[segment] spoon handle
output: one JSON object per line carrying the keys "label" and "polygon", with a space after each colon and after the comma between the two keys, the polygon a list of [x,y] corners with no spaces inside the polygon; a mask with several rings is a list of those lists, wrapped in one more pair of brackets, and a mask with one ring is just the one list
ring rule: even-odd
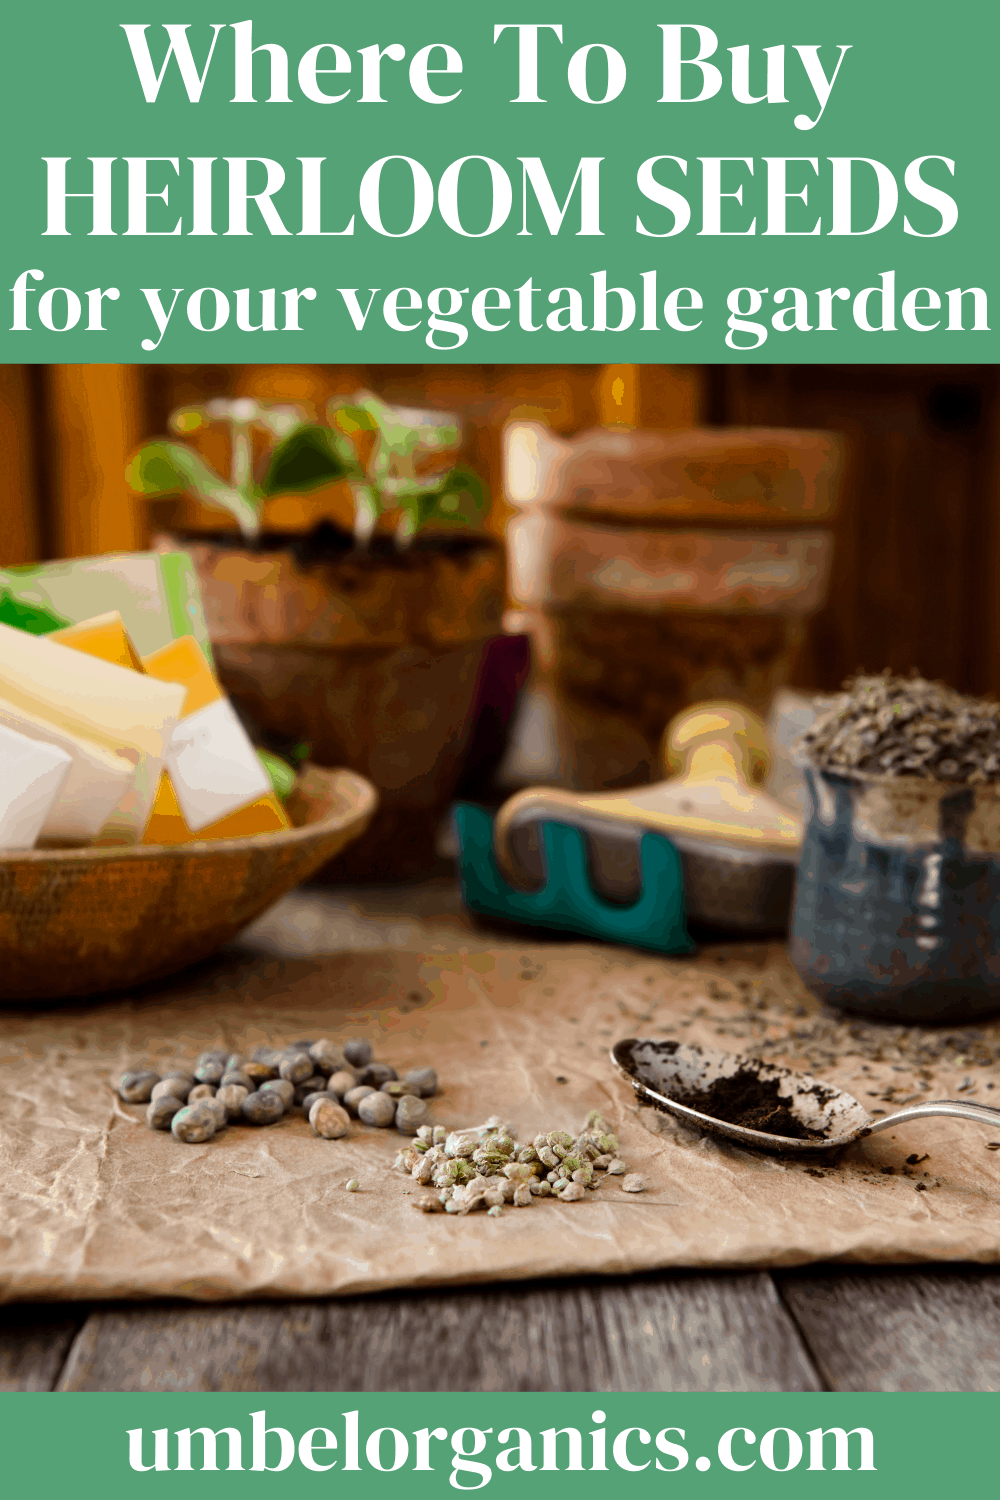
{"label": "spoon handle", "polygon": [[1000,1136],[1000,1111],[997,1107],[965,1101],[941,1100],[922,1102],[901,1110],[871,1124],[868,1128],[867,1134],[873,1134],[914,1119],[938,1116],[967,1120],[994,1127]]}

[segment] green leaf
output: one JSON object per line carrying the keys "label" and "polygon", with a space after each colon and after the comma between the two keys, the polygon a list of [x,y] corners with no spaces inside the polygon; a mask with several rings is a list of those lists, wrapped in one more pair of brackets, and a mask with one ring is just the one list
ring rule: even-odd
{"label": "green leaf", "polygon": [[126,479],[135,494],[148,498],[187,494],[199,500],[208,507],[226,511],[235,518],[244,535],[255,536],[259,530],[259,508],[225,481],[192,449],[180,443],[159,440],[144,445],[126,466]]}
{"label": "green leaf", "polygon": [[284,802],[293,790],[297,778],[295,769],[285,760],[273,752],[258,747],[256,753],[271,783],[272,791],[280,802]]}
{"label": "green leaf", "polygon": [[417,531],[428,523],[450,526],[477,526],[481,524],[487,507],[485,492],[481,481],[474,471],[461,465],[446,473],[436,485],[426,488],[412,500],[404,502],[413,515]]}
{"label": "green leaf", "polygon": [[267,468],[261,487],[264,496],[293,491],[309,490],[345,478],[353,466],[353,455],[348,452],[346,457],[342,450],[343,439],[326,428],[315,423],[297,427],[275,445],[270,454]]}
{"label": "green leaf", "polygon": [[34,604],[19,598],[11,591],[0,589],[0,622],[33,635],[45,635],[65,627],[73,622],[60,616],[46,606]]}

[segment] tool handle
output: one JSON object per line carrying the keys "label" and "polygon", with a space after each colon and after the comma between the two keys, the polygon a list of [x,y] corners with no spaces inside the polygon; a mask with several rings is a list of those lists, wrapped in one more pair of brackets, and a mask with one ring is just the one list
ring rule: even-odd
{"label": "tool handle", "polygon": [[966,1120],[993,1127],[1000,1132],[1000,1108],[971,1102],[949,1100],[923,1101],[870,1124],[867,1134],[874,1134],[914,1119],[933,1117],[946,1117]]}
{"label": "tool handle", "polygon": [[702,702],[676,715],[667,726],[661,746],[661,759],[665,775],[680,781],[713,779],[720,776],[739,781],[751,789],[761,786],[770,769],[770,746],[766,729],[760,717],[750,709],[727,700]]}

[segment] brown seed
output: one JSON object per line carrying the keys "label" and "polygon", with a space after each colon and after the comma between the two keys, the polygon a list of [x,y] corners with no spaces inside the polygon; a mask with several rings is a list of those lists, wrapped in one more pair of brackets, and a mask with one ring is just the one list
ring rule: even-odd
{"label": "brown seed", "polygon": [[243,1085],[235,1083],[221,1086],[216,1096],[216,1101],[221,1104],[225,1111],[228,1120],[237,1120],[242,1118],[242,1103],[248,1096],[250,1091]]}
{"label": "brown seed", "polygon": [[346,1111],[332,1100],[319,1099],[312,1106],[309,1112],[309,1122],[315,1134],[325,1139],[336,1139],[348,1135],[350,1128],[350,1120]]}
{"label": "brown seed", "polygon": [[326,1088],[333,1094],[342,1099],[349,1092],[358,1086],[354,1072],[347,1069],[341,1068],[331,1074],[326,1083]]}
{"label": "brown seed", "polygon": [[145,1119],[150,1129],[166,1131],[170,1129],[172,1119],[184,1105],[176,1096],[162,1095],[151,1101],[146,1110]]}
{"label": "brown seed", "polygon": [[392,1124],[397,1114],[397,1106],[395,1101],[383,1093],[372,1090],[360,1100],[357,1106],[358,1115],[362,1122],[371,1126],[386,1128]]}
{"label": "brown seed", "polygon": [[145,1103],[149,1102],[153,1088],[159,1080],[160,1074],[150,1070],[133,1071],[122,1073],[117,1086],[117,1092],[124,1101],[130,1103]]}
{"label": "brown seed", "polygon": [[150,1096],[151,1101],[155,1101],[164,1096],[179,1099],[182,1103],[186,1101],[193,1083],[177,1078],[165,1078],[153,1086]]}
{"label": "brown seed", "polygon": [[278,1066],[279,1075],[281,1079],[289,1081],[294,1085],[304,1081],[313,1074],[314,1061],[307,1051],[285,1053],[282,1057]]}
{"label": "brown seed", "polygon": [[428,1123],[430,1119],[430,1112],[426,1103],[421,1097],[406,1095],[399,1099],[396,1109],[395,1118],[396,1129],[405,1134],[415,1135],[419,1127]]}

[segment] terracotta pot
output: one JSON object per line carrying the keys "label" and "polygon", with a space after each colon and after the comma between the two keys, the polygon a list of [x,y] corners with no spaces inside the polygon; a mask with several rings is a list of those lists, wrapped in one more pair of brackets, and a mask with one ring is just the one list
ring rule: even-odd
{"label": "terracotta pot", "polygon": [[197,566],[218,673],[228,693],[263,731],[308,743],[317,764],[350,766],[379,788],[380,807],[363,845],[338,860],[329,878],[357,881],[415,878],[435,868],[435,836],[461,776],[483,662],[490,641],[498,635],[505,599],[505,558],[499,542],[481,536],[416,545],[403,555],[387,544],[366,554],[351,552],[315,561],[301,560],[289,549],[272,549],[266,536],[259,551],[204,541],[186,544]]}
{"label": "terracotta pot", "polygon": [[656,748],[667,721],[699,700],[725,697],[765,712],[773,692],[789,681],[805,637],[805,621],[824,604],[834,538],[828,527],[834,510],[841,447],[832,434],[762,429],[661,432],[603,429],[563,441],[536,424],[512,422],[507,432],[507,492],[520,511],[509,527],[512,596],[533,623],[539,669],[535,689],[545,696],[560,745],[557,780],[582,791],[641,783],[654,773]]}

